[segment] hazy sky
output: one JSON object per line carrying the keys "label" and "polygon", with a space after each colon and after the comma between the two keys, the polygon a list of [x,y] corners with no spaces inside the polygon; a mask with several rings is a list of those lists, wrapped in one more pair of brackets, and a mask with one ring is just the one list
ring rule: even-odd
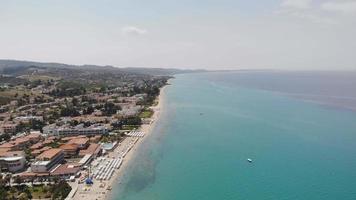
{"label": "hazy sky", "polygon": [[252,69],[256,68],[297,69],[356,69],[356,0],[174,0],[46,0],[0,0],[0,59],[11,59],[59,62],[74,64],[93,64],[138,67],[168,67],[222,69]]}

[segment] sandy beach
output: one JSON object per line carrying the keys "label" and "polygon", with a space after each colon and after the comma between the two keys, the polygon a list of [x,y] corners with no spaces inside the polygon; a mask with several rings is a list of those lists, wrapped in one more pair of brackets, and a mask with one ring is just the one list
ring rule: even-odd
{"label": "sandy beach", "polygon": [[[140,127],[138,131],[145,133],[145,136],[140,138],[136,137],[126,137],[113,151],[108,153],[107,157],[114,158],[118,158],[121,152],[128,151],[126,150],[130,149],[124,158],[120,168],[115,170],[113,176],[108,180],[98,180],[94,179],[94,185],[88,186],[84,183],[78,184],[77,182],[71,183],[72,189],[71,193],[67,199],[81,200],[84,199],[88,200],[109,199],[111,198],[111,190],[114,185],[120,184],[121,179],[125,172],[125,169],[130,166],[132,158],[134,158],[139,146],[151,135],[155,127],[159,120],[161,110],[164,103],[165,89],[166,91],[167,86],[164,86],[161,90],[160,94],[158,98],[158,104],[150,108],[155,112],[151,118],[152,122],[151,124],[144,124]],[[92,161],[95,162],[96,160]]]}

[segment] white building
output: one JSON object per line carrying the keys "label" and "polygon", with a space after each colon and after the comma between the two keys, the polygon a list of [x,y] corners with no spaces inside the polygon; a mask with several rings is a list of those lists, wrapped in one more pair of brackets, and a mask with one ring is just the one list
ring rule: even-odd
{"label": "white building", "polygon": [[103,126],[95,126],[85,127],[81,126],[73,127],[61,127],[51,126],[47,126],[43,128],[43,133],[52,136],[62,136],[81,135],[100,135],[108,133],[108,131],[107,127]]}
{"label": "white building", "polygon": [[20,171],[24,169],[26,163],[25,154],[23,151],[11,151],[9,152],[5,152],[0,155],[0,162],[1,172],[6,171],[11,172],[15,172]]}
{"label": "white building", "polygon": [[44,172],[48,172],[62,162],[64,158],[64,155],[63,150],[54,148],[46,151],[36,157],[36,161],[35,162],[31,164],[31,171],[34,172],[39,173]]}

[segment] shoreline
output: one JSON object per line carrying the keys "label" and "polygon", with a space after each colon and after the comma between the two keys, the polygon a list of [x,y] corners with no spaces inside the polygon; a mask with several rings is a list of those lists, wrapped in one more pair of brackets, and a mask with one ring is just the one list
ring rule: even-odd
{"label": "shoreline", "polygon": [[120,143],[113,151],[108,153],[107,157],[117,157],[123,150],[122,148],[128,147],[124,151],[130,148],[123,160],[122,164],[119,168],[115,170],[113,176],[109,180],[105,181],[94,180],[94,184],[91,186],[87,186],[84,184],[73,184],[71,188],[75,189],[73,197],[69,197],[68,199],[73,199],[80,200],[85,199],[87,200],[112,199],[113,191],[114,187],[121,184],[121,180],[126,170],[130,165],[135,157],[138,151],[137,151],[140,146],[152,133],[157,124],[160,118],[165,98],[165,94],[168,84],[160,88],[160,93],[157,98],[158,104],[150,107],[154,112],[150,119],[153,120],[151,124],[142,124],[138,130],[145,133],[144,137],[140,138],[134,137],[127,137],[123,140]]}
{"label": "shoreline", "polygon": [[[141,125],[140,129],[138,129],[146,134],[143,138],[139,138],[135,143],[130,151],[127,153],[121,166],[117,171],[110,181],[110,186],[113,187],[122,183],[121,180],[126,170],[130,165],[135,157],[138,151],[137,151],[140,146],[152,133],[157,124],[157,121],[160,119],[162,107],[164,100],[165,92],[168,85],[164,85],[160,90],[160,94],[157,99],[158,99],[158,104],[150,108],[154,110],[153,117],[152,115],[151,120],[153,120],[151,124],[147,124]],[[112,190],[108,191],[104,199],[108,200],[112,199],[112,197],[113,193]]]}

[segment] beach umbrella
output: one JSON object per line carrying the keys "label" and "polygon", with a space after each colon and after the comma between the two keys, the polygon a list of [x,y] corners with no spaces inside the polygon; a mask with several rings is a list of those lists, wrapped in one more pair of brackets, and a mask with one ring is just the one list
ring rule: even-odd
{"label": "beach umbrella", "polygon": [[88,185],[92,185],[93,183],[92,179],[91,178],[87,178],[85,181],[86,184]]}

